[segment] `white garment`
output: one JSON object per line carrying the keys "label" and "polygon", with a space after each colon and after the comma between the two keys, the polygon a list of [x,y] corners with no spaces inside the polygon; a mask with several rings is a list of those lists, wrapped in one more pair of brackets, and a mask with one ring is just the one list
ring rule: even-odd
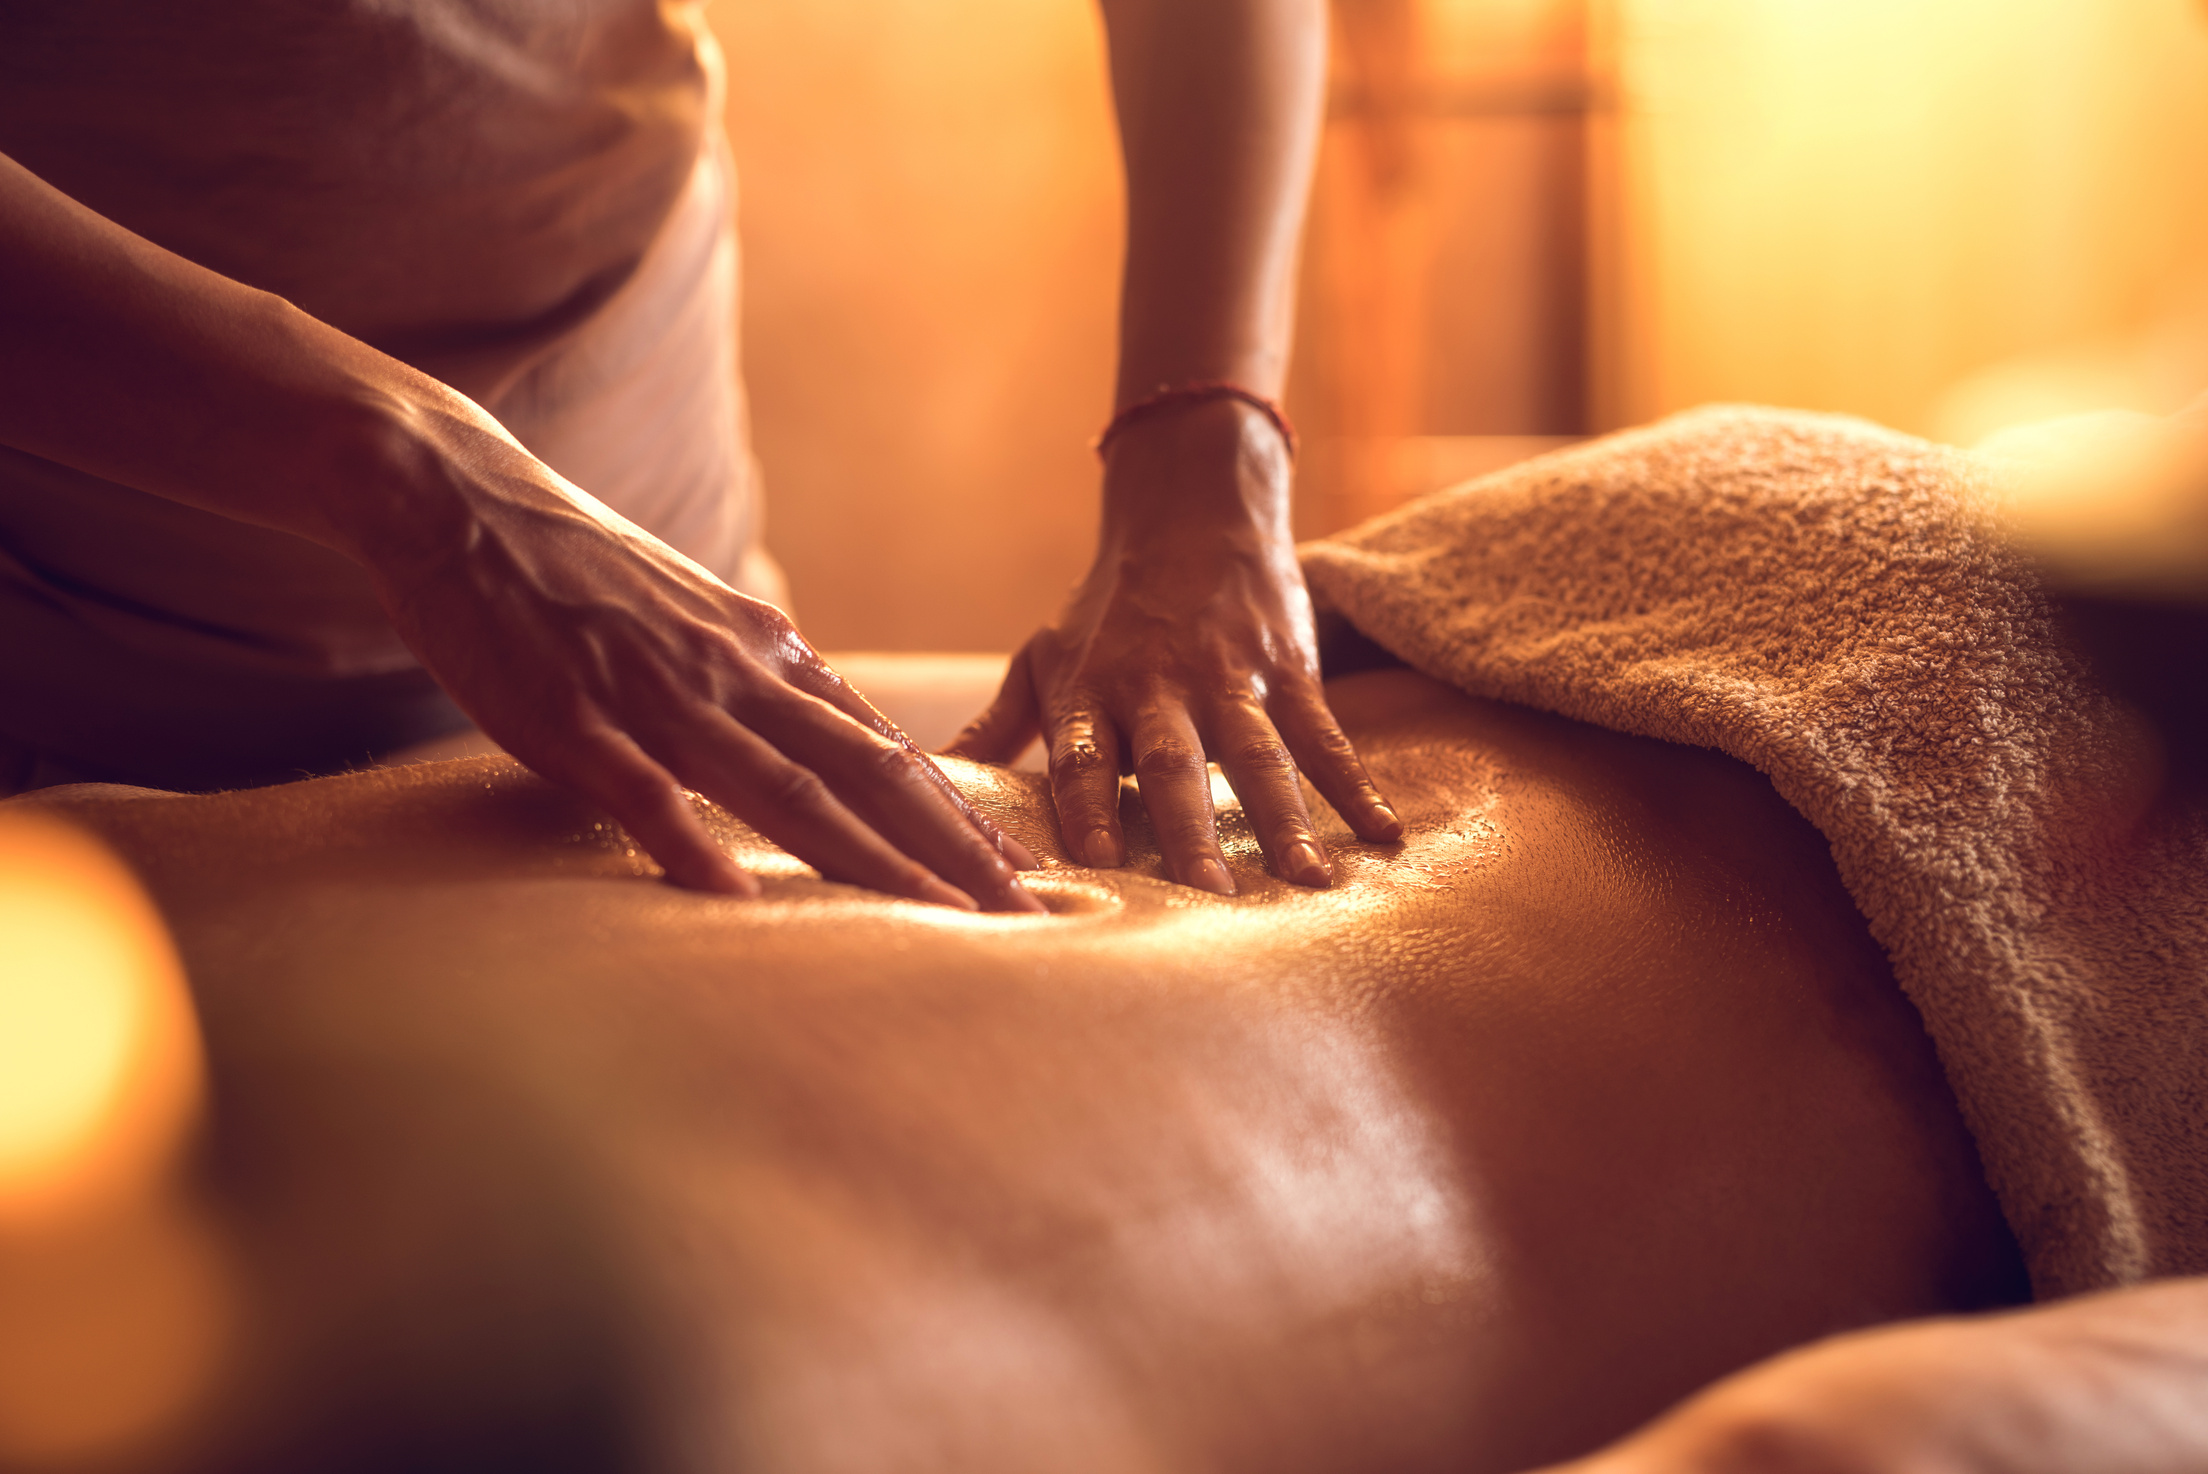
{"label": "white garment", "polygon": [[[737,373],[732,167],[719,127],[722,59],[693,10],[644,7],[657,38],[644,75],[625,81],[611,62],[546,89],[537,73],[493,115],[446,117],[429,155],[457,168],[421,181],[375,164],[336,192],[320,192],[311,157],[283,184],[271,234],[347,240],[329,219],[406,200],[511,236],[501,269],[523,274],[541,257],[575,276],[553,276],[581,302],[599,279],[620,283],[576,322],[530,298],[531,318],[439,321],[413,324],[421,362],[472,388],[517,437],[575,484],[749,594],[783,602],[780,573],[758,548],[758,494]],[[368,572],[326,547],[149,494],[27,453],[0,446],[0,747],[77,774],[181,788],[237,786],[345,767],[466,724],[390,627]],[[391,267],[365,240],[326,269]],[[544,62],[589,63],[589,49],[548,42]],[[486,299],[499,295],[478,259],[460,277]],[[535,155],[508,136],[525,123],[549,140]],[[415,285],[434,276],[435,255],[395,277]],[[426,95],[451,99],[454,78],[434,69]],[[485,164],[481,198],[471,203],[463,181]],[[467,236],[447,234],[445,254],[466,256]]]}
{"label": "white garment", "polygon": [[[748,412],[739,377],[736,336],[739,295],[734,173],[725,134],[716,124],[706,129],[700,155],[680,199],[632,277],[567,341],[488,406],[529,449],[561,475],[749,595],[786,606],[786,586],[780,570],[761,546],[760,476],[749,443]],[[711,79],[709,117],[719,117],[724,65],[710,34],[701,32],[700,49]]]}

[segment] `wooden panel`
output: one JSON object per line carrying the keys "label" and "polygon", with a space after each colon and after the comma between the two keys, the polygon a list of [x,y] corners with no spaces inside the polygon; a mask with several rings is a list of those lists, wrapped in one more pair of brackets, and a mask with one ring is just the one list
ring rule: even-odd
{"label": "wooden panel", "polygon": [[[708,11],[731,59],[730,121],[742,174],[746,355],[756,433],[769,490],[769,542],[791,574],[796,612],[816,644],[877,650],[1010,648],[1053,609],[1091,549],[1096,473],[1085,444],[1108,409],[1121,208],[1096,16],[1080,0],[727,0]],[[1581,177],[1583,108],[1581,0],[1338,0],[1341,44],[1305,279],[1291,403],[1313,443],[1300,476],[1298,525],[1307,535],[1344,525],[1459,466],[1482,465],[1540,441],[1462,439],[1569,434],[1583,423]]]}
{"label": "wooden panel", "polygon": [[1429,487],[1411,468],[1425,466],[1433,437],[1560,436],[1585,429],[1585,161],[1587,116],[1603,99],[1587,72],[1583,4],[1574,0],[1337,0],[1332,95],[1308,236],[1291,404],[1312,443],[1299,482],[1299,524],[1308,534],[1333,530]]}
{"label": "wooden panel", "polygon": [[1096,13],[1081,0],[725,0],[708,11],[728,55],[746,263],[743,325],[755,434],[769,489],[768,542],[788,569],[801,626],[818,645],[885,650],[1010,648],[1052,610],[1086,561],[1094,529],[1096,476],[1087,442],[1109,410],[1120,230],[1119,182]]}

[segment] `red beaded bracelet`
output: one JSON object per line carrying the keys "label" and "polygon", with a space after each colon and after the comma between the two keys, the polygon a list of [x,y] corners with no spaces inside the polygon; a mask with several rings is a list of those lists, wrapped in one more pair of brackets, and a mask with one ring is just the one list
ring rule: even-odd
{"label": "red beaded bracelet", "polygon": [[1223,398],[1241,401],[1262,413],[1278,431],[1291,458],[1296,454],[1298,440],[1293,426],[1278,403],[1240,385],[1226,381],[1198,381],[1177,385],[1160,385],[1155,391],[1117,411],[1091,444],[1101,459],[1114,438],[1135,422],[1165,408],[1201,403]]}

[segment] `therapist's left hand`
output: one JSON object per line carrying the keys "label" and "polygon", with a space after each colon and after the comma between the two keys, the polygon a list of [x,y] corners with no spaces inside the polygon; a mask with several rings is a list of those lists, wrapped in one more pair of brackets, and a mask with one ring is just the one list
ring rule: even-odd
{"label": "therapist's left hand", "polygon": [[1020,649],[994,702],[951,744],[951,754],[981,761],[1009,762],[1039,733],[1048,747],[1050,777],[1066,848],[1074,860],[1109,869],[1127,858],[1119,817],[1119,777],[1132,771],[1171,875],[1178,882],[1222,894],[1235,891],[1219,845],[1206,761],[1218,761],[1276,875],[1315,888],[1332,883],[1332,861],[1313,828],[1298,782],[1299,768],[1362,840],[1384,843],[1400,838],[1401,824],[1373,784],[1327,706],[1320,679],[1312,607],[1294,553],[1288,515],[1289,457],[1276,429],[1262,414],[1234,400],[1216,400],[1163,411],[1129,426],[1111,442],[1106,465],[1103,526],[1096,561],[1061,613]]}

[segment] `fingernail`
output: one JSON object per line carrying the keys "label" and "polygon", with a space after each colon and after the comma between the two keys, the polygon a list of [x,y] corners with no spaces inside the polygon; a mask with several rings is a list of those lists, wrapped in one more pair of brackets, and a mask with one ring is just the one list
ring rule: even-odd
{"label": "fingernail", "polygon": [[1083,845],[1087,865],[1096,868],[1115,868],[1122,862],[1119,848],[1108,831],[1100,829],[1091,832]]}
{"label": "fingernail", "polygon": [[1011,836],[1000,832],[998,838],[1000,855],[1017,870],[1035,870],[1040,868],[1040,862],[1030,849]]}
{"label": "fingernail", "polygon": [[980,907],[972,897],[932,875],[927,875],[922,880],[918,888],[920,899],[972,912],[978,912]]}
{"label": "fingernail", "polygon": [[1234,895],[1237,891],[1228,870],[1218,860],[1206,858],[1197,862],[1192,868],[1188,882],[1191,886],[1223,895]]}
{"label": "fingernail", "polygon": [[1377,827],[1382,831],[1385,838],[1391,840],[1400,836],[1403,830],[1402,822],[1389,805],[1383,800],[1376,798],[1371,802],[1371,812],[1379,822]]}
{"label": "fingernail", "polygon": [[1282,855],[1281,867],[1285,876],[1302,885],[1315,888],[1323,888],[1332,884],[1333,872],[1325,857],[1311,841],[1299,840],[1288,845]]}

